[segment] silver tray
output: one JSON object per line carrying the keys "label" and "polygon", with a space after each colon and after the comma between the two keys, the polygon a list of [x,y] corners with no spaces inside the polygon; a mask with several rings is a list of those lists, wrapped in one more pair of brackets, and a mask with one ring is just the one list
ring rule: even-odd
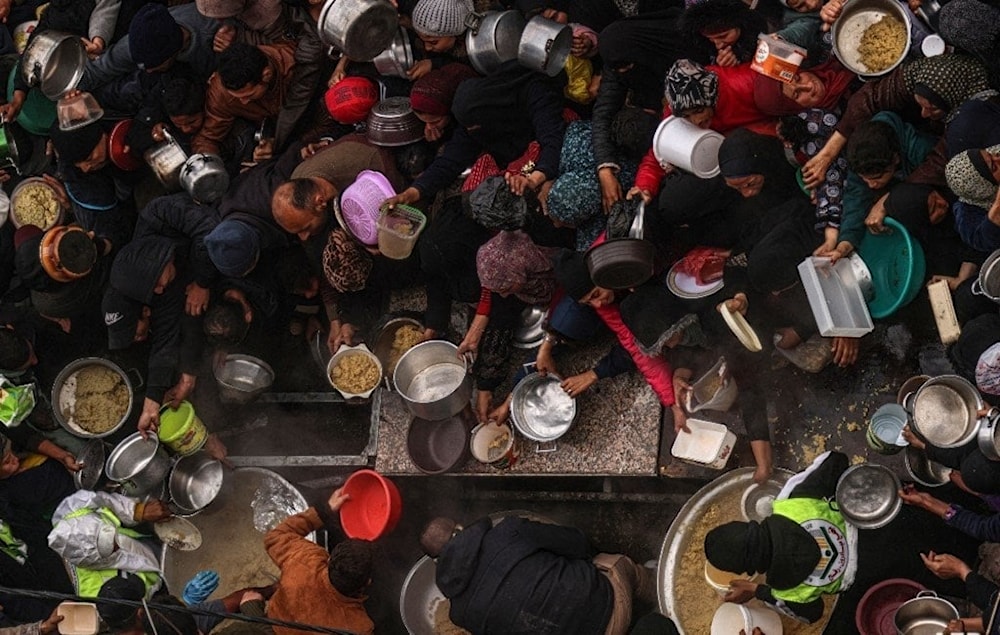
{"label": "silver tray", "polygon": [[841,476],[836,487],[836,500],[841,513],[847,521],[861,529],[875,529],[885,526],[895,518],[902,506],[902,501],[898,495],[901,484],[897,476],[888,468],[879,464],[865,463],[849,467]]}

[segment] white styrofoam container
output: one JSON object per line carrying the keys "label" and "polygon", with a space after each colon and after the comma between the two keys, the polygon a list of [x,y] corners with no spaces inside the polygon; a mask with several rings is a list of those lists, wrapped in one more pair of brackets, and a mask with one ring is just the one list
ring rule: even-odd
{"label": "white styrofoam container", "polygon": [[736,440],[736,435],[730,431],[726,426],[718,423],[688,417],[687,424],[691,433],[682,431],[678,432],[672,447],[671,452],[674,457],[681,460],[716,469],[723,469],[731,456]]}
{"label": "white styrofoam container", "polygon": [[874,327],[866,301],[848,259],[843,258],[831,266],[828,258],[808,257],[798,265],[798,271],[804,287],[821,336],[828,337],[860,337],[872,331]]}

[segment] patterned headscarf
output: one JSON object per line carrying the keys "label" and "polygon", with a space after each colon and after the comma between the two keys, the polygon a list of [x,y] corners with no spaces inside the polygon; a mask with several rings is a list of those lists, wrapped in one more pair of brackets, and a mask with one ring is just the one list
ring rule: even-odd
{"label": "patterned headscarf", "polygon": [[337,291],[342,293],[359,291],[365,288],[366,283],[373,266],[372,257],[341,228],[330,232],[327,244],[323,250],[322,263],[324,274],[330,285]]}
{"label": "patterned headscarf", "polygon": [[986,99],[999,93],[990,87],[987,70],[979,61],[967,56],[956,54],[946,54],[915,60],[907,65],[903,71],[904,81],[908,92],[919,94],[946,112],[945,123],[950,122],[961,104],[970,99]]}
{"label": "patterned headscarf", "polygon": [[[983,174],[977,166],[980,162],[979,149],[971,149],[956,155],[947,163],[945,171],[948,186],[959,198],[962,202],[988,210],[996,196],[998,186]],[[995,145],[985,149],[989,154],[1000,154],[1000,145]]]}
{"label": "patterned headscarf", "polygon": [[665,95],[673,112],[679,116],[686,111],[709,107],[715,107],[718,99],[718,76],[695,62],[688,59],[680,59],[675,62],[667,72],[664,83],[665,87]]}
{"label": "patterned headscarf", "polygon": [[478,250],[476,262],[479,279],[483,286],[501,295],[511,294],[529,305],[549,304],[556,286],[555,274],[551,258],[557,249],[537,246],[524,231],[501,231]]}

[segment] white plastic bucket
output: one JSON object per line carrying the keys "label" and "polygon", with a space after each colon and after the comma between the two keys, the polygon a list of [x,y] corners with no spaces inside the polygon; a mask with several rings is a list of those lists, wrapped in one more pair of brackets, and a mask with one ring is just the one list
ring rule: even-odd
{"label": "white plastic bucket", "polygon": [[741,628],[748,635],[752,633],[754,628],[758,627],[767,635],[782,635],[783,628],[780,616],[773,610],[763,607],[741,605],[727,602],[719,606],[713,618],[711,626],[711,635],[739,635]]}
{"label": "white plastic bucket", "polygon": [[681,117],[669,116],[660,123],[654,135],[653,144],[654,156],[661,165],[669,164],[682,169],[701,178],[712,178],[720,173],[718,154],[725,137],[717,132],[700,128]]}

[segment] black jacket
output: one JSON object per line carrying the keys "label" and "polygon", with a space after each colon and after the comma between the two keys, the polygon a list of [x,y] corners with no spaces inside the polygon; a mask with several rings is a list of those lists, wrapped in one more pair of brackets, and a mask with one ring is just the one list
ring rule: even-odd
{"label": "black jacket", "polygon": [[510,517],[493,527],[489,519],[484,519],[463,530],[446,545],[437,562],[436,583],[451,602],[451,618],[454,623],[473,632],[483,634],[493,633],[542,635],[548,633],[603,634],[612,613],[613,593],[609,582],[590,561],[592,553],[585,535],[576,529]]}

